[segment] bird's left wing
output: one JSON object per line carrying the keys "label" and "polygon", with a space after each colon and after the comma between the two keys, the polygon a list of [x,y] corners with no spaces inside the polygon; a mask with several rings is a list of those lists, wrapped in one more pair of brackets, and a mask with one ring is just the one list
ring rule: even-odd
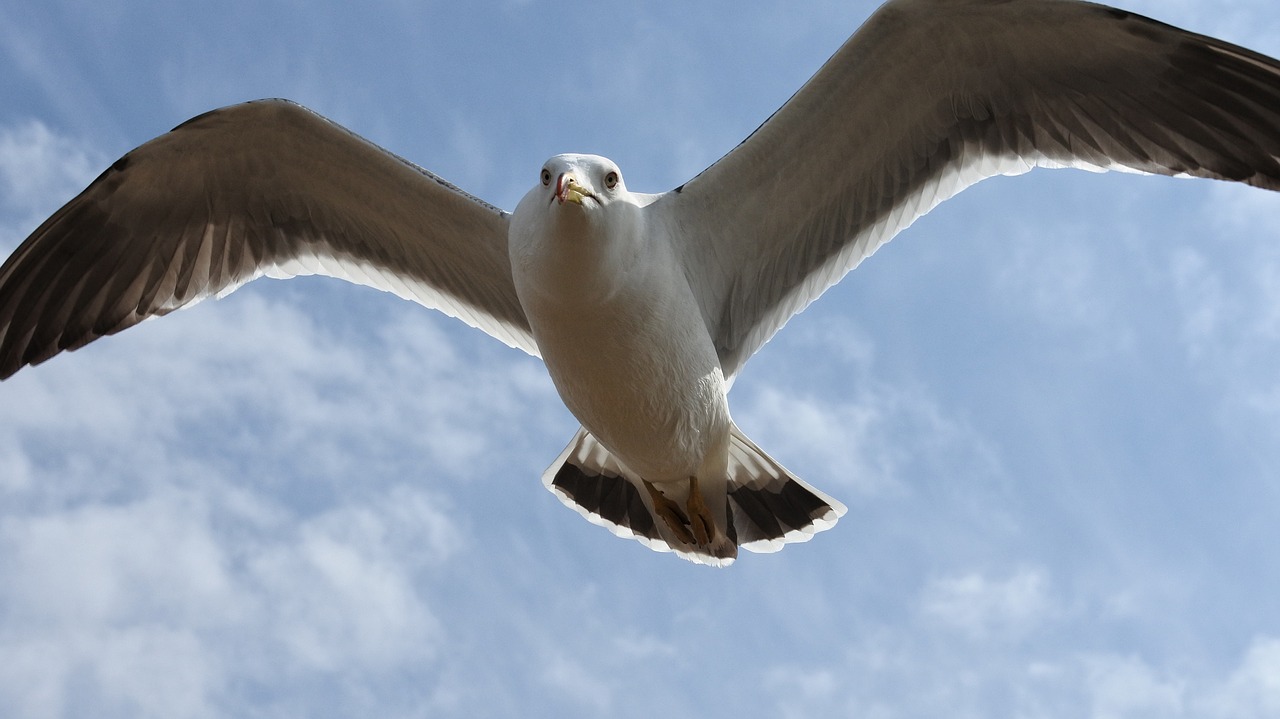
{"label": "bird's left wing", "polygon": [[0,267],[0,380],[26,366],[210,296],[223,296],[253,278],[323,274],[382,289],[440,310],[536,356],[538,351],[514,289],[507,252],[508,215],[297,104],[273,99],[232,106],[201,115],[128,153],[38,228]]}
{"label": "bird's left wing", "polygon": [[686,268],[728,378],[788,320],[889,239],[940,202],[987,176],[1022,173],[1036,166],[1111,169],[1234,180],[1280,190],[1280,63],[1257,53],[1101,5],[1061,0],[895,0],[882,7],[789,101],[744,142],[703,173],[655,203],[681,242]]}

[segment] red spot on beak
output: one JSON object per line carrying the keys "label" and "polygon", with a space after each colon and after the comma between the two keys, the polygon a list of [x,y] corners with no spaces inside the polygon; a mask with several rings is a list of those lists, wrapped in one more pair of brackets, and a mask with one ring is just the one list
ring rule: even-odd
{"label": "red spot on beak", "polygon": [[585,198],[594,198],[590,191],[578,184],[572,172],[561,173],[557,178],[554,199],[561,204],[569,202],[580,205]]}

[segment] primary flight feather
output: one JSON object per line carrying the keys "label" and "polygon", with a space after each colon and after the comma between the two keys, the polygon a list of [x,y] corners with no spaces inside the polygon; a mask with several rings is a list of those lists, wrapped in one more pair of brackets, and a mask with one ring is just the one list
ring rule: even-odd
{"label": "primary flight feather", "polygon": [[663,194],[632,193],[615,163],[593,155],[558,155],[539,168],[532,188],[512,213],[505,213],[298,105],[278,100],[253,102],[205,113],[125,155],[40,227],[0,266],[0,377],[209,296],[222,296],[255,277],[324,274],[383,289],[449,314],[543,360],[560,395],[583,426],[542,478],[563,502],[615,533],[707,564],[728,565],[741,547],[768,552],[832,526],[845,508],[794,476],[738,430],[729,413],[726,392],[743,365],[787,320],[923,213],[980,179],[1043,167],[1105,169],[1223,179],[1280,190],[1280,62],[1255,52],[1112,8],[1069,0],[893,0],[882,7],[788,102],[738,147],[685,185]]}

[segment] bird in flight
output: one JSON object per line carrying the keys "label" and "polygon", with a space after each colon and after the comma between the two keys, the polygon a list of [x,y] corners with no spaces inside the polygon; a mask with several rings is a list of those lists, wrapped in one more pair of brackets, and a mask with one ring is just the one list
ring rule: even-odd
{"label": "bird in flight", "polygon": [[531,173],[532,187],[512,213],[497,208],[302,107],[281,99],[250,102],[202,114],[126,154],[34,231],[0,267],[0,377],[210,296],[221,297],[254,278],[321,274],[379,288],[443,312],[544,360],[556,389],[582,426],[541,479],[566,505],[617,534],[704,564],[725,566],[743,549],[767,553],[831,527],[846,510],[839,502],[795,476],[742,433],[731,419],[726,394],[747,360],[789,320],[883,244],[942,201],[985,177],[1064,167],[1212,178],[1280,191],[1280,62],[1243,48],[1117,9],[1071,0],[889,0],[790,100],[735,149],[679,188],[655,195],[630,191],[617,164],[596,155],[559,154]]}

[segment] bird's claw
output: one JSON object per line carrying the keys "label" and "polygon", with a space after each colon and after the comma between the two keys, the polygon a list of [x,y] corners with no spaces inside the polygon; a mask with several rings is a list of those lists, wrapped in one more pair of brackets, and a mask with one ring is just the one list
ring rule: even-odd
{"label": "bird's claw", "polygon": [[690,522],[676,502],[668,498],[648,480],[642,480],[651,497],[654,509],[680,541],[686,544],[694,544],[694,537],[689,528]]}
{"label": "bird's claw", "polygon": [[690,481],[689,495],[686,504],[687,515],[694,535],[700,546],[709,546],[714,532],[715,523],[709,512],[698,486],[697,476],[691,476]]}
{"label": "bird's claw", "polygon": [[680,541],[686,544],[704,547],[709,546],[714,533],[715,523],[702,497],[696,476],[690,478],[689,496],[683,508],[676,502],[668,498],[648,480],[642,480],[652,499],[655,512],[660,516]]}

